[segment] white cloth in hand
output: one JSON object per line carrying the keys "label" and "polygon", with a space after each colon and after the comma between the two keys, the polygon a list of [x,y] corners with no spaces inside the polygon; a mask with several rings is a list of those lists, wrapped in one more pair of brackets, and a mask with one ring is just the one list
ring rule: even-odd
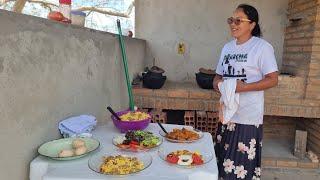
{"label": "white cloth in hand", "polygon": [[218,85],[219,90],[221,94],[220,102],[220,106],[222,115],[220,117],[222,118],[221,121],[224,124],[228,123],[239,108],[239,93],[234,92],[236,91],[237,79],[228,79],[221,82]]}

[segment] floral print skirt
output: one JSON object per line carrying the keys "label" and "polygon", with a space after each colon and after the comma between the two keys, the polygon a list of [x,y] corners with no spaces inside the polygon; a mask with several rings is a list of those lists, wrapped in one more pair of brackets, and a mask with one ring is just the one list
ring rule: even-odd
{"label": "floral print skirt", "polygon": [[220,178],[226,180],[242,179],[251,180],[260,180],[261,172],[261,158],[262,138],[263,132],[262,125],[247,125],[234,123],[230,122],[230,123],[223,125],[220,122],[219,124],[216,138],[215,151],[217,158],[219,173]]}

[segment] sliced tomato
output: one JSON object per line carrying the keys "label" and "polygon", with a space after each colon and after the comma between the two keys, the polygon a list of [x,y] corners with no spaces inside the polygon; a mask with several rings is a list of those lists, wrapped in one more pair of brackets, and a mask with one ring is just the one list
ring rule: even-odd
{"label": "sliced tomato", "polygon": [[202,157],[196,154],[194,154],[192,155],[193,163],[192,164],[196,165],[200,165],[204,163],[202,158],[200,158]]}
{"label": "sliced tomato", "polygon": [[140,145],[139,142],[135,141],[131,141],[130,144],[139,145]]}
{"label": "sliced tomato", "polygon": [[178,162],[179,158],[177,155],[172,154],[168,154],[166,159],[169,163],[176,164]]}
{"label": "sliced tomato", "polygon": [[139,145],[131,143],[129,144],[130,148],[130,149],[135,150],[137,150],[139,147]]}

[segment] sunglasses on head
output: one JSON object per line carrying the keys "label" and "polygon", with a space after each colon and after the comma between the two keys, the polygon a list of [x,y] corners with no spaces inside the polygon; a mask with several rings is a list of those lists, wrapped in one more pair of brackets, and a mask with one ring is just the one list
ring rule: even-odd
{"label": "sunglasses on head", "polygon": [[233,22],[235,25],[239,25],[243,22],[251,22],[251,20],[244,18],[235,18],[231,17],[227,19],[227,23],[231,25]]}

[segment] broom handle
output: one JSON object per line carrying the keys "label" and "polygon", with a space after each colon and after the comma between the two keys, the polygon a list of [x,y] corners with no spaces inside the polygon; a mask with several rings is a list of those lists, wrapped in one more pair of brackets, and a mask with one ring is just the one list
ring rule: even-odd
{"label": "broom handle", "polygon": [[117,24],[119,35],[118,34],[120,45],[122,56],[123,63],[125,71],[126,80],[128,93],[129,97],[129,106],[131,111],[134,111],[134,105],[132,91],[128,69],[128,66],[126,52],[124,44],[124,42],[122,34],[120,21],[118,18],[117,23]]}

